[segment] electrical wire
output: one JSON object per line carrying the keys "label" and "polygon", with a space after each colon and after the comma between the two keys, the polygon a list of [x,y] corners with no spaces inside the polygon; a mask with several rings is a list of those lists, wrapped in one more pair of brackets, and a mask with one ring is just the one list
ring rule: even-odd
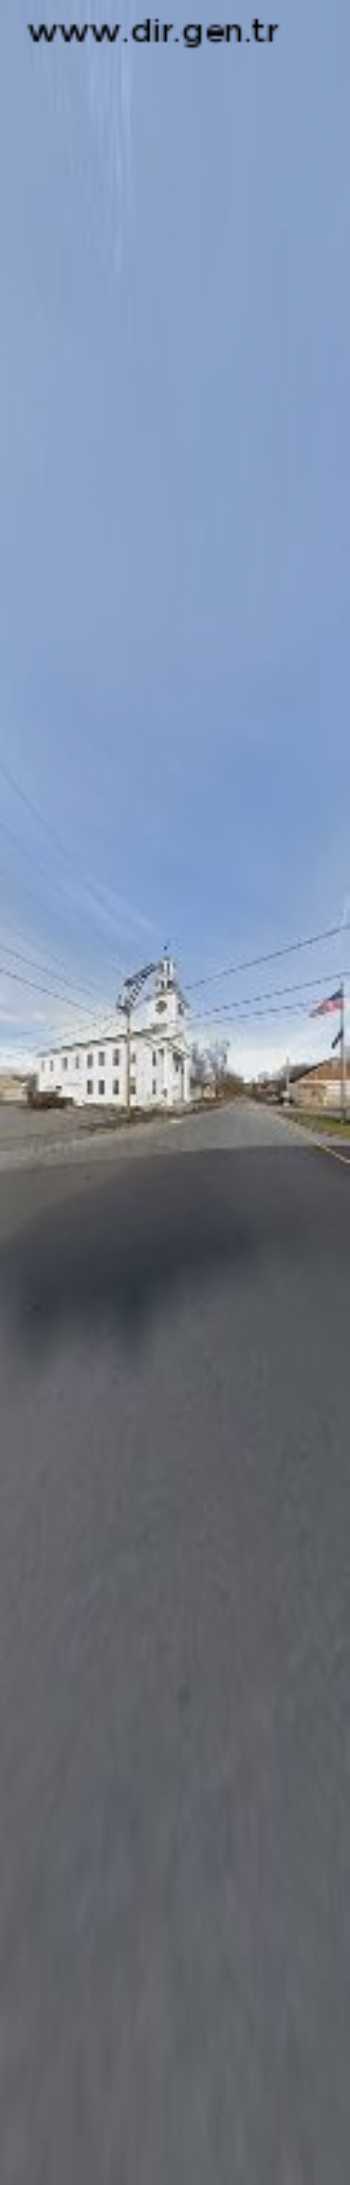
{"label": "electrical wire", "polygon": [[[53,974],[59,977],[60,983],[72,991],[72,983],[59,966],[42,962],[16,949],[1,941],[2,953],[8,955],[16,961],[23,963],[36,971],[43,971],[49,978]],[[89,991],[93,1000],[99,989],[90,988],[88,982],[81,990],[82,995],[88,996]],[[102,1000],[99,1006],[103,1006]],[[74,995],[75,1003],[77,997]]]}
{"label": "electrical wire", "polygon": [[[35,856],[35,869],[43,874],[60,905],[60,917],[70,933],[78,921],[81,928],[81,912],[71,900],[70,915],[65,900],[62,906],[62,899],[67,893],[67,884],[60,878],[55,881],[51,871],[47,870]],[[21,874],[21,897],[24,892],[38,912],[38,894],[43,896],[43,889],[35,892]],[[32,861],[32,855],[14,832],[6,827],[6,833],[11,834],[13,839],[24,854]],[[122,966],[113,949],[113,960],[116,970],[121,972]],[[112,947],[109,939],[103,943],[104,953]],[[47,909],[47,890],[44,903]],[[0,827],[4,827],[5,823],[0,820]],[[89,916],[89,904],[86,911]],[[53,912],[56,918],[56,907]]]}
{"label": "electrical wire", "polygon": [[[20,800],[54,845],[58,854],[63,857],[67,864],[73,866],[75,883],[78,881],[92,903],[94,911],[113,924],[113,914],[103,900],[103,885],[93,880],[77,865],[75,853],[69,850],[52,824],[41,810],[35,800],[31,798],[0,757],[0,773],[11,790]],[[118,970],[124,970],[120,960],[115,959]],[[6,823],[2,821],[5,831],[10,832]]]}
{"label": "electrical wire", "polygon": [[71,1000],[66,993],[59,992],[51,986],[47,986],[27,978],[24,974],[16,973],[6,964],[0,963],[0,973],[13,982],[30,989],[46,994],[50,997],[63,1002],[66,1006],[73,1007],[81,1014],[88,1016],[91,1021],[92,1011],[74,996]]}
{"label": "electrical wire", "polygon": [[281,996],[291,994],[297,994],[308,989],[312,992],[315,987],[326,986],[334,979],[334,967],[333,970],[311,980],[303,981],[283,987],[275,987],[269,990],[262,991],[255,995],[240,997],[238,1001],[232,1001],[227,1004],[215,1005],[212,1010],[202,1011],[194,1018],[194,1022],[212,1021],[213,1017],[221,1018],[225,1015],[230,1015],[242,1008],[249,1008],[256,1003],[264,1002],[274,996]]}
{"label": "electrical wire", "polygon": [[287,944],[283,944],[279,948],[221,968],[194,981],[187,982],[187,991],[192,992],[196,989],[218,981],[229,976],[237,976],[241,972],[276,960],[309,947],[315,946],[324,940],[331,939],[346,931],[350,930],[350,921],[343,920],[329,928]]}

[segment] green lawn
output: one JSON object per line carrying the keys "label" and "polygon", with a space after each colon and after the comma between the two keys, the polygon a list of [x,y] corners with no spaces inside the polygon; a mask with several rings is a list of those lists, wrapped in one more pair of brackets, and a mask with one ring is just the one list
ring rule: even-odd
{"label": "green lawn", "polygon": [[292,1108],[290,1112],[294,1121],[298,1122],[303,1128],[307,1127],[319,1134],[323,1133],[328,1137],[333,1136],[350,1139],[350,1117],[345,1121],[339,1116],[328,1114],[323,1110],[319,1112]]}

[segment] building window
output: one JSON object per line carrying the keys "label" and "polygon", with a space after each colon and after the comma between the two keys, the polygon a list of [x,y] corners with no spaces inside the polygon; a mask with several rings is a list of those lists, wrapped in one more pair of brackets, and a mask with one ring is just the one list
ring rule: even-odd
{"label": "building window", "polygon": [[87,1080],[87,1096],[93,1096],[93,1081],[90,1077]]}
{"label": "building window", "polygon": [[156,1080],[154,1079],[152,1083],[152,1094],[156,1096],[157,1087]]}
{"label": "building window", "polygon": [[99,1080],[98,1087],[98,1091],[101,1096],[105,1094],[105,1078]]}
{"label": "building window", "polygon": [[118,1095],[119,1093],[119,1078],[114,1078],[113,1083],[113,1091],[114,1095]]}
{"label": "building window", "polygon": [[113,1061],[114,1065],[118,1067],[119,1065],[120,1056],[119,1047],[115,1047],[113,1051]]}
{"label": "building window", "polygon": [[131,1064],[135,1069],[136,1063],[136,1054],[135,1052],[131,1054]]}
{"label": "building window", "polygon": [[136,1095],[136,1085],[135,1080],[131,1081],[130,1082],[130,1095],[133,1099]]}
{"label": "building window", "polygon": [[157,1055],[156,1051],[153,1051],[152,1058],[152,1063],[154,1068],[156,1067],[157,1063]]}
{"label": "building window", "polygon": [[41,1068],[44,1073],[45,1071],[45,1058],[42,1058],[41,1063]]}
{"label": "building window", "polygon": [[93,1065],[93,1054],[92,1052],[88,1052],[87,1057],[87,1067],[88,1069],[92,1069]]}
{"label": "building window", "polygon": [[52,1073],[54,1069],[54,1063],[52,1059],[50,1062],[50,1072]]}
{"label": "building window", "polygon": [[98,1054],[98,1060],[99,1066],[104,1066],[105,1062],[105,1052],[104,1050],[100,1050]]}
{"label": "building window", "polygon": [[76,1054],[75,1061],[75,1068],[79,1070],[80,1064],[80,1056]]}
{"label": "building window", "polygon": [[63,1070],[67,1070],[68,1066],[68,1059],[65,1055],[65,1057],[63,1057]]}

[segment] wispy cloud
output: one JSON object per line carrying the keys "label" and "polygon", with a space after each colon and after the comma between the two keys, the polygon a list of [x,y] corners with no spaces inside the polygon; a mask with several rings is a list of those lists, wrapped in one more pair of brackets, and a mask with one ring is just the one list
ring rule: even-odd
{"label": "wispy cloud", "polygon": [[[132,167],[131,94],[132,48],[126,36],[131,24],[130,0],[126,0],[124,12],[125,34],[112,46],[106,41],[96,44],[90,37],[79,51],[79,76],[72,67],[67,71],[65,49],[56,45],[49,55],[49,80],[64,129],[70,164],[72,143],[85,197],[90,239],[92,246],[107,253],[114,272],[119,277],[125,264]],[[83,130],[75,128],[77,101],[84,120]]]}
{"label": "wispy cloud", "polygon": [[[117,275],[121,273],[125,255],[126,233],[130,193],[131,165],[131,53],[129,43],[119,41],[118,49],[109,50],[108,46],[95,48],[91,42],[87,55],[87,91],[89,108],[100,162],[100,188],[103,198],[113,262]],[[125,22],[127,32],[129,11],[126,3]]]}
{"label": "wispy cloud", "polygon": [[19,1026],[23,1036],[23,1029],[24,1017],[23,1012],[13,1010],[5,1003],[0,999],[0,1025],[6,1026],[13,1025]]}
{"label": "wispy cloud", "polygon": [[101,884],[95,884],[95,893],[105,914],[109,919],[117,917],[120,926],[124,933],[138,931],[153,935],[156,929],[153,921],[125,898],[107,885]]}

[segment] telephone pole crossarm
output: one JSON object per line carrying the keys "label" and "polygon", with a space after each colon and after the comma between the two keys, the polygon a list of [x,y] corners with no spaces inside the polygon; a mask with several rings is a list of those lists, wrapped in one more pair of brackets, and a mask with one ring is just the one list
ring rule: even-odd
{"label": "telephone pole crossarm", "polygon": [[126,1021],[126,1105],[128,1121],[130,1117],[130,1068],[131,1026],[132,1012],[147,979],[159,970],[159,964],[153,962],[142,967],[136,972],[125,978],[123,994],[117,1001],[117,1008],[124,1014]]}

